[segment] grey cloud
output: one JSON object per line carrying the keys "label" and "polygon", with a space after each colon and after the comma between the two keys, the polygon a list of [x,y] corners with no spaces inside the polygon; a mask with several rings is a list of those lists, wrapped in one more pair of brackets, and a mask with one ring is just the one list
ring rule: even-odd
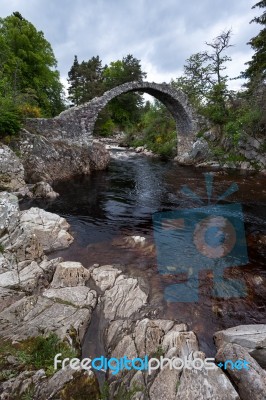
{"label": "grey cloud", "polygon": [[1,0],[1,16],[5,17],[15,11],[19,11],[40,30],[44,32],[46,38],[51,43],[58,61],[58,68],[64,78],[72,64],[74,55],[77,54],[80,60],[87,59],[98,54],[105,64],[118,59],[130,53],[139,59],[154,65],[159,73],[165,74],[173,73],[174,78],[190,55],[204,48],[204,41],[213,39],[208,35],[218,27],[224,29],[232,27],[234,32],[234,23],[238,23],[239,18],[245,16],[247,21],[232,39],[232,43],[237,44],[230,51],[232,56],[238,52],[250,54],[250,49],[245,43],[260,29],[254,24],[249,25],[248,22],[257,11],[251,11],[254,0],[240,0],[236,1],[226,0],[134,0],[66,0],[62,1],[30,0],[25,1],[17,0]]}

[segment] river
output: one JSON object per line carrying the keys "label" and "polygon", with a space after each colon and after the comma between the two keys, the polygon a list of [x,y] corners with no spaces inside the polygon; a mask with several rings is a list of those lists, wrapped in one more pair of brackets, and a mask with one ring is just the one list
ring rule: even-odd
{"label": "river", "polygon": [[[94,172],[90,177],[81,177],[65,182],[57,182],[53,187],[61,195],[58,199],[51,201],[37,199],[21,203],[23,208],[37,206],[65,217],[71,226],[71,232],[75,239],[69,249],[53,253],[52,257],[61,256],[66,260],[80,261],[86,268],[94,264],[123,264],[131,275],[146,278],[150,286],[150,302],[156,306],[158,313],[157,317],[173,319],[179,322],[185,322],[197,334],[201,349],[209,356],[214,355],[213,333],[218,330],[242,324],[266,323],[266,273],[265,269],[266,241],[266,176],[253,172],[239,171],[209,170],[192,167],[178,166],[174,162],[160,160],[120,149],[113,149],[111,162],[108,170]],[[181,191],[182,186],[186,185],[202,199],[204,206],[208,204],[204,173],[213,172],[213,186],[210,204],[227,190],[232,183],[237,183],[239,190],[230,195],[219,203],[226,205],[242,203],[246,241],[249,260],[243,265],[227,269],[228,276],[243,282],[246,288],[246,294],[241,297],[225,299],[215,297],[213,293],[213,270],[202,268],[199,273],[198,287],[199,297],[197,301],[176,301],[164,295],[165,289],[170,285],[183,283],[187,278],[184,270],[181,274],[169,273],[165,274],[159,273],[155,235],[156,230],[153,218],[154,213],[188,209],[193,209],[196,205],[192,197],[184,195]],[[145,242],[134,243],[130,236],[140,236],[145,238]],[[178,250],[182,256],[183,248]]]}

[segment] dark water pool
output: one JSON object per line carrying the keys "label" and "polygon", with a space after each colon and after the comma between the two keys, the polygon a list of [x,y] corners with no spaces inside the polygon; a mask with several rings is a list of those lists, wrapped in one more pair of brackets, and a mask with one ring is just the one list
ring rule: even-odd
{"label": "dark water pool", "polygon": [[[220,204],[242,203],[245,233],[249,261],[245,265],[229,268],[224,272],[230,277],[243,282],[247,290],[245,297],[225,299],[213,297],[213,271],[207,268],[199,272],[199,297],[197,302],[167,301],[164,295],[165,288],[174,283],[178,284],[186,281],[186,274],[159,274],[152,216],[159,211],[168,211],[181,210],[198,206],[196,201],[180,192],[182,186],[186,185],[200,197],[206,206],[208,202],[204,176],[207,170],[178,166],[171,162],[165,162],[132,153],[113,150],[114,157],[108,170],[95,172],[92,176],[58,183],[54,187],[60,194],[59,198],[52,202],[37,200],[22,203],[22,208],[37,206],[65,217],[71,225],[71,232],[76,239],[69,249],[58,252],[52,256],[63,256],[65,260],[80,261],[86,268],[95,263],[102,264],[124,264],[131,275],[146,277],[150,284],[150,301],[157,305],[161,317],[174,319],[180,322],[186,322],[197,334],[201,349],[211,356],[214,352],[213,333],[218,330],[241,324],[266,323],[266,275],[265,266],[266,244],[266,176],[255,173],[234,171],[230,172],[213,170],[213,187],[211,197],[211,203],[224,193],[232,183],[237,183],[239,190],[223,200]],[[129,239],[131,235],[145,237],[145,243],[134,245]]]}

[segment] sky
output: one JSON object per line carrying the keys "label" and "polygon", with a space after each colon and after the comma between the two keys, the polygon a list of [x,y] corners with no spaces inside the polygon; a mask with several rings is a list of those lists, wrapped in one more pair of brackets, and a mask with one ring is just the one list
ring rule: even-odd
{"label": "sky", "polygon": [[[104,65],[122,58],[129,53],[141,61],[142,68],[147,74],[147,81],[160,83],[169,82],[182,74],[186,59],[195,53],[207,49],[205,42],[210,42],[224,30],[232,29],[231,47],[228,52],[232,59],[228,64],[227,74],[232,78],[238,76],[245,68],[244,63],[250,60],[253,52],[247,42],[260,31],[260,26],[255,23],[249,23],[254,16],[261,13],[260,9],[251,10],[256,0],[76,0],[0,0],[0,18],[10,15],[17,10],[39,30],[43,31],[45,37],[51,44],[57,60],[62,82],[67,85],[68,72],[73,62],[75,54],[80,62],[99,55]],[[232,89],[238,89],[242,82],[233,80],[230,85]]]}

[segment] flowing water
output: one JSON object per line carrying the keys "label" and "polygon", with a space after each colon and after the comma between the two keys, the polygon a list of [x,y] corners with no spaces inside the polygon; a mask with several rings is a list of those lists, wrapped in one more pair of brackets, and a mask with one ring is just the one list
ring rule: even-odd
{"label": "flowing water", "polygon": [[[221,203],[228,206],[233,203],[241,203],[244,217],[245,234],[249,260],[243,265],[226,269],[225,274],[245,284],[246,293],[243,297],[226,299],[214,297],[213,270],[201,268],[199,272],[198,287],[199,297],[197,301],[188,302],[172,300],[163,293],[169,285],[184,283],[187,279],[187,272],[160,274],[157,258],[158,248],[155,244],[156,228],[153,222],[153,213],[189,209],[199,206],[193,198],[181,192],[182,185],[186,185],[201,198],[204,204],[208,204],[204,173],[212,170],[178,166],[172,163],[117,149],[112,151],[113,155],[108,170],[95,172],[90,176],[57,183],[54,188],[61,196],[54,201],[35,200],[22,203],[22,208],[37,206],[65,217],[71,226],[71,232],[75,239],[69,249],[53,253],[52,257],[61,256],[66,260],[80,261],[86,268],[94,264],[123,264],[130,275],[147,278],[150,286],[150,302],[155,305],[158,311],[158,317],[174,319],[179,322],[185,322],[197,334],[201,349],[209,356],[214,354],[215,350],[212,337],[215,331],[237,325],[243,324],[266,323],[266,275],[265,266],[266,244],[266,176],[249,172],[213,170],[213,185],[210,203],[219,198],[233,183],[237,183],[239,190],[225,198]],[[130,236],[145,236],[145,242],[134,243]],[[179,247],[176,254],[182,259],[185,249],[185,241],[183,249]]]}

